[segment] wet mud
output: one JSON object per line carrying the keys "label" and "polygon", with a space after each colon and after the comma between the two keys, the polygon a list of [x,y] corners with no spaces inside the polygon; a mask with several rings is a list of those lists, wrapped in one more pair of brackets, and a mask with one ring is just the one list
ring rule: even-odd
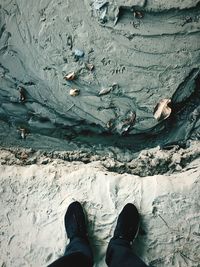
{"label": "wet mud", "polygon": [[[188,140],[198,140],[200,136],[200,72],[199,68],[200,58],[200,6],[198,1],[128,1],[119,0],[115,1],[61,1],[55,3],[51,0],[28,2],[21,0],[5,1],[0,4],[0,143],[2,147],[14,146],[31,147],[35,149],[52,150],[87,150],[91,153],[103,154],[114,151],[122,155],[136,153],[144,149],[157,146],[168,147],[175,145],[185,146]],[[156,106],[162,99],[170,99],[171,115],[164,120],[158,122],[154,117],[154,110]],[[66,76],[74,72],[74,76]]]}

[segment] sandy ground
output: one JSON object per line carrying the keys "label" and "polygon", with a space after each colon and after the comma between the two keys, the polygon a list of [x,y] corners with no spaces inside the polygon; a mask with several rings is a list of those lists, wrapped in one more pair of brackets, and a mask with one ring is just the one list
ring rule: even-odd
{"label": "sandy ground", "polygon": [[[70,202],[78,199],[83,205],[88,215],[90,237],[96,261],[96,266],[103,267],[106,247],[113,232],[118,214],[127,202],[133,202],[140,210],[142,222],[140,234],[133,249],[148,263],[155,267],[199,267],[200,257],[200,209],[199,205],[200,153],[200,68],[200,6],[198,0],[71,0],[54,1],[50,0],[0,0],[0,7],[0,199],[0,246],[1,252],[0,267],[31,267],[45,266],[61,255],[68,241],[64,232],[63,217]],[[165,120],[157,121],[154,116],[154,109],[162,98],[171,99],[170,116]],[[66,81],[64,76],[75,71],[76,80]],[[79,90],[79,95],[73,97],[68,93],[75,88]],[[94,65],[94,70],[88,69],[88,63]],[[83,54],[77,58],[77,52]],[[106,94],[99,94],[103,89]]]}
{"label": "sandy ground", "polygon": [[1,191],[0,196],[1,200],[0,215],[1,260],[0,267],[27,266],[31,267],[45,266],[61,255],[68,241],[64,230],[63,219],[66,209],[71,201],[78,200],[82,203],[87,213],[91,243],[93,247],[97,267],[105,266],[104,259],[106,248],[115,226],[117,216],[126,202],[132,202],[137,206],[141,214],[141,231],[134,245],[134,249],[139,256],[152,266],[199,267],[200,257],[200,228],[199,224],[200,216],[199,198],[200,188],[200,159],[194,160],[180,171],[172,174],[158,175],[142,177],[129,174],[119,174],[107,171],[100,161],[96,161],[86,164],[79,162],[70,162],[59,159],[52,159],[42,156],[34,163],[28,162],[29,156],[23,151],[13,152],[6,150],[0,150],[0,187]]}

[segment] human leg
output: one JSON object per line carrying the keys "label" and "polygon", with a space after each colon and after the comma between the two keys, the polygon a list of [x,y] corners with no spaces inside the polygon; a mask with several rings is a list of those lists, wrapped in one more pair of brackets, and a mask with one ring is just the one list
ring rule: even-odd
{"label": "human leg", "polygon": [[81,252],[76,252],[78,253],[72,253],[74,254],[64,256],[60,258],[51,264],[47,266],[49,267],[82,267],[92,267],[93,265],[89,259],[88,261],[88,258],[84,256]]}
{"label": "human leg", "polygon": [[68,238],[70,239],[70,242],[66,248],[66,249],[64,254],[65,255],[48,266],[51,267],[80,267],[78,266],[85,267],[92,267],[93,265],[93,258],[92,251],[89,244],[88,236],[86,226],[85,219],[82,207],[80,203],[78,202],[74,202],[72,203],[71,203],[67,210],[65,217],[65,226]]}
{"label": "human leg", "polygon": [[129,203],[124,208],[120,214],[118,218],[117,225],[115,229],[113,238],[110,240],[106,254],[106,262],[109,267],[147,267],[147,265],[139,258],[132,252],[131,245],[132,242],[135,238],[139,229],[139,214],[135,206]]}

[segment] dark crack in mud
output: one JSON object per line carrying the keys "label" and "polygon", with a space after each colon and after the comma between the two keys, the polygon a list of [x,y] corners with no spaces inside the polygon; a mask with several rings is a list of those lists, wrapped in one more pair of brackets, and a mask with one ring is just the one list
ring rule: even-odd
{"label": "dark crack in mud", "polygon": [[[99,8],[98,1],[60,1],[56,3],[50,0],[42,1],[38,0],[28,4],[21,0],[17,1],[10,1],[4,0],[0,7],[0,144],[3,147],[15,146],[47,150],[85,150],[92,155],[99,154],[103,156],[113,152],[120,160],[133,159],[135,153],[147,148],[158,146],[165,147],[175,144],[186,144],[188,139],[198,140],[200,136],[200,72],[199,68],[200,58],[200,7],[197,1],[186,1],[180,5],[179,1],[155,1],[127,1],[120,0],[115,2],[111,1]],[[153,116],[153,112],[156,105],[161,99],[171,99],[172,114],[165,120],[157,122]],[[76,72],[76,79],[70,80],[63,79],[68,73]],[[70,89],[79,89],[79,95],[75,96],[70,95]],[[99,95],[104,90],[105,94]]]}

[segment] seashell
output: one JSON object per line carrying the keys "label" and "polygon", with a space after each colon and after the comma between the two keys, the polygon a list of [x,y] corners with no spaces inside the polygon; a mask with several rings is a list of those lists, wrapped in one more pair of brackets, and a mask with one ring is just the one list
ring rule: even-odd
{"label": "seashell", "polygon": [[24,88],[20,86],[19,89],[19,96],[20,94],[19,98],[20,102],[24,102],[26,99],[25,92]]}
{"label": "seashell", "polygon": [[162,99],[156,106],[154,109],[154,113],[153,114],[154,118],[159,121],[167,119],[170,116],[171,112],[171,107],[169,106],[171,102],[171,99]]}
{"label": "seashell", "polygon": [[75,72],[72,72],[70,73],[65,76],[64,75],[64,79],[68,81],[72,81],[72,80],[76,79],[76,75]]}
{"label": "seashell", "polygon": [[78,96],[80,92],[80,90],[78,89],[71,89],[69,93],[71,96]]}
{"label": "seashell", "polygon": [[100,90],[99,95],[99,96],[108,94],[112,89],[112,87],[108,87],[110,88],[104,88]]}
{"label": "seashell", "polygon": [[86,63],[85,65],[87,69],[91,71],[94,70],[94,65],[89,63]]}

